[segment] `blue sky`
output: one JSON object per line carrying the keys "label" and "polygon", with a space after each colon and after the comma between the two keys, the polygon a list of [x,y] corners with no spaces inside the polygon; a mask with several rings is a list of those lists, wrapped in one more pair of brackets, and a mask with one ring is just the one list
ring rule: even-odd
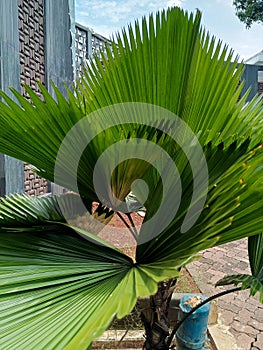
{"label": "blue sky", "polygon": [[253,24],[251,29],[246,29],[244,24],[239,21],[235,14],[235,10],[232,4],[232,0],[138,0],[76,0],[76,21],[91,28],[96,32],[107,37],[111,35],[136,19],[148,14],[170,6],[179,6],[188,11],[195,11],[197,7],[202,13],[202,23],[207,30],[225,43],[229,45],[240,58],[246,60],[263,49],[263,25],[257,24]]}

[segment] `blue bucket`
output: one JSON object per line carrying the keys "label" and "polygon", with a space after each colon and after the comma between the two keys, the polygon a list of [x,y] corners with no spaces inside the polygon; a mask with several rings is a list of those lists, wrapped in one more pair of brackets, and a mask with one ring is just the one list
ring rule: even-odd
{"label": "blue bucket", "polygon": [[[200,350],[204,350],[206,342],[207,336],[207,331],[208,319],[210,308],[210,304],[208,303],[198,309],[184,321],[178,330],[176,334],[176,350],[187,350],[191,349]],[[196,294],[185,294],[180,301],[179,308],[180,306],[179,315],[179,320],[183,318],[190,310],[191,312],[192,306],[188,302],[190,298],[195,297],[199,297],[203,300],[207,299],[204,296]]]}

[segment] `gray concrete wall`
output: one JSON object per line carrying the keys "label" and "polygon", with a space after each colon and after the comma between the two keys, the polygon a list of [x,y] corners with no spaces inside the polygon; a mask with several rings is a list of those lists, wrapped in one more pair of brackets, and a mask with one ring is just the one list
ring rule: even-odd
{"label": "gray concrete wall", "polygon": [[[0,88],[9,94],[8,86],[12,86],[19,90],[20,88],[20,81],[19,76],[20,72],[19,59],[18,21],[18,13],[17,0],[0,0],[0,19],[1,17],[0,26]],[[24,190],[24,168],[22,162],[8,156],[0,154],[0,195],[8,195],[12,193],[22,193]]]}
{"label": "gray concrete wall", "polygon": [[258,72],[263,70],[263,66],[254,65],[246,64],[243,76],[243,78],[245,82],[245,84],[241,94],[243,97],[243,95],[249,88],[251,89],[250,93],[248,97],[248,101],[249,101],[255,96],[259,93],[259,87],[258,76]]}
{"label": "gray concrete wall", "polygon": [[50,0],[45,0],[45,46],[46,78],[46,83],[49,90],[52,91],[51,84],[51,80],[57,85],[60,90],[64,91],[64,82],[71,84],[74,78],[74,69],[75,63],[73,58],[75,50],[75,17],[74,12],[75,4],[75,0],[62,0],[58,1]]}
{"label": "gray concrete wall", "polygon": [[[45,0],[45,59],[46,85],[48,89],[53,95],[55,97],[52,91],[51,81],[53,81],[58,88],[65,93],[64,81],[69,85],[74,81],[75,71],[75,0],[62,0],[58,1],[50,0]],[[52,194],[58,194],[63,193],[65,189],[57,185],[52,183],[50,187]]]}

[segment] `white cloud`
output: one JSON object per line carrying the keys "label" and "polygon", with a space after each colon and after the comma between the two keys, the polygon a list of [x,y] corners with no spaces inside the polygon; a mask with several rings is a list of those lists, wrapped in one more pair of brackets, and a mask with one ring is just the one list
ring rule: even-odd
{"label": "white cloud", "polygon": [[79,7],[80,11],[76,13],[81,16],[80,17],[84,15],[89,17],[91,21],[100,18],[101,20],[106,19],[110,22],[117,23],[128,16],[132,9],[129,4],[125,2],[117,3],[117,1],[110,1],[90,0],[85,8],[82,1]]}
{"label": "white cloud", "polygon": [[176,6],[181,7],[182,5],[182,1],[176,0],[169,0],[168,2],[167,0],[166,7],[172,7]]}
{"label": "white cloud", "polygon": [[217,4],[226,6],[231,7],[233,6],[233,0],[216,0],[216,2]]}
{"label": "white cloud", "polygon": [[105,27],[105,22],[109,28],[108,34],[112,28],[117,29],[135,20],[133,19],[139,18],[151,12],[155,12],[163,8],[174,6],[180,6],[183,1],[175,0],[105,0],[76,0],[76,17],[77,21],[92,27],[96,27],[94,31],[98,31],[98,28]]}

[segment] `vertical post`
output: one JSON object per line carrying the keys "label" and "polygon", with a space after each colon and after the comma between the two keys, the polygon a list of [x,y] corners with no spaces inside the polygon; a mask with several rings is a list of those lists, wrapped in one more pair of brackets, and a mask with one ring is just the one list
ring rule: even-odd
{"label": "vertical post", "polygon": [[64,82],[71,84],[74,79],[74,70],[75,64],[74,60],[75,46],[75,25],[74,4],[74,0],[62,0],[58,1],[50,0],[45,0],[45,51],[46,73],[46,84],[48,89],[52,94],[51,80],[56,84],[61,91],[64,91]]}
{"label": "vertical post", "polygon": [[259,94],[263,94],[263,65],[261,65],[260,67],[259,65],[258,76],[258,92]]}
{"label": "vertical post", "polygon": [[86,33],[87,33],[86,42],[87,47],[86,50],[87,54],[86,59],[91,59],[93,55],[92,50],[92,33],[90,29],[88,29]]}
{"label": "vertical post", "polygon": [[[46,85],[50,93],[53,94],[52,90],[51,81],[53,81],[60,91],[66,93],[64,83],[71,84],[73,83],[75,75],[75,0],[62,0],[58,1],[50,0],[45,0],[45,59]],[[58,194],[63,192],[63,188],[57,185],[51,183],[51,193]]]}
{"label": "vertical post", "polygon": [[[0,88],[9,94],[9,86],[13,86],[18,90],[20,90],[20,75],[19,52],[18,20],[18,5],[17,0],[0,0],[0,19],[1,17],[0,26]],[[7,195],[14,193],[20,193],[24,192],[24,166],[22,162],[6,155],[0,154],[0,196]]]}

